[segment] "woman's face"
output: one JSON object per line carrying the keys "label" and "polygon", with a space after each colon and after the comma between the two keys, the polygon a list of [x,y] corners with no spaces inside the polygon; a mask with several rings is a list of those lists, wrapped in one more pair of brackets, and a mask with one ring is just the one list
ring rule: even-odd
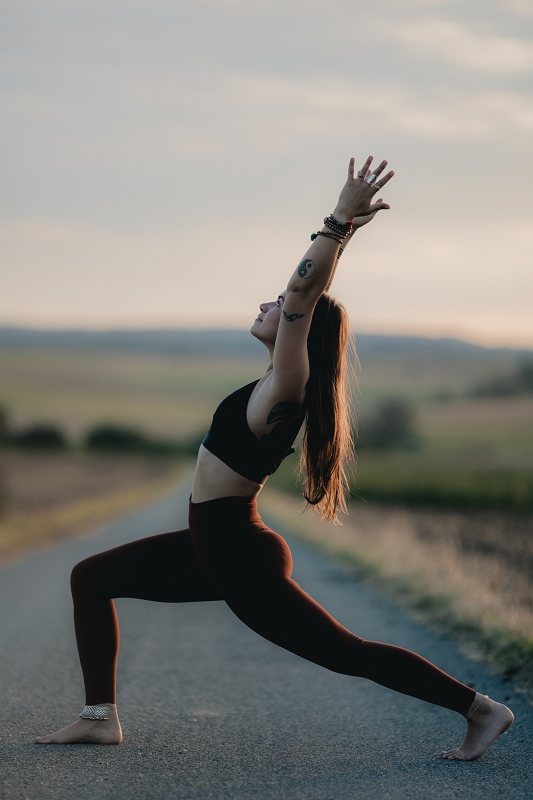
{"label": "woman's face", "polygon": [[260,304],[260,312],[253,324],[250,332],[260,341],[265,344],[274,344],[276,339],[279,323],[286,294],[286,290],[279,295],[277,300]]}

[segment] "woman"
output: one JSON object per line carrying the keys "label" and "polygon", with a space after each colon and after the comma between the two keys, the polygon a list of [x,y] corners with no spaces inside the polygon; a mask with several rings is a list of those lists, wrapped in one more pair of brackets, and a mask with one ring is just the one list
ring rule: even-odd
{"label": "woman", "polygon": [[356,177],[351,158],[348,177],[335,208],[276,301],[263,304],[250,332],[269,349],[270,362],[264,377],[226,397],[217,410],[199,452],[190,505],[188,529],[143,539],[86,559],[75,566],[72,575],[76,635],[86,691],[86,705],[77,721],[56,733],[36,739],[41,744],[84,742],[118,744],[122,737],[115,701],[115,680],[119,633],[113,598],[132,597],[165,602],[224,600],[244,623],[270,641],[332,671],[367,678],[395,690],[452,709],[467,718],[467,733],[459,748],[442,753],[443,758],[468,761],[479,757],[514,720],[512,711],[460,683],[408,649],[360,639],[338,623],[291,579],[291,552],[283,539],[264,525],[257,512],[256,498],[267,478],[290,451],[296,435],[305,421],[301,461],[306,471],[306,500],[331,521],[343,507],[346,488],[345,468],[352,453],[351,430],[344,381],[349,332],[346,311],[327,294],[342,249],[357,229],[370,222],[378,211],[390,207],[373,196],[394,176],[392,171],[382,178],[386,160],[370,175],[371,156]]}

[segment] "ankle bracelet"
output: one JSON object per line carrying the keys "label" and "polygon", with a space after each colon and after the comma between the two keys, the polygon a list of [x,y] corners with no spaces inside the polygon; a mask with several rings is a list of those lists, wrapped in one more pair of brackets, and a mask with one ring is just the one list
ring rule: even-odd
{"label": "ankle bracelet", "polygon": [[109,708],[105,706],[99,706],[85,705],[82,712],[79,715],[81,718],[91,720],[101,720],[99,721],[109,720]]}
{"label": "ankle bracelet", "polygon": [[485,702],[489,697],[488,695],[484,695],[482,700],[481,701],[466,718],[467,721]]}

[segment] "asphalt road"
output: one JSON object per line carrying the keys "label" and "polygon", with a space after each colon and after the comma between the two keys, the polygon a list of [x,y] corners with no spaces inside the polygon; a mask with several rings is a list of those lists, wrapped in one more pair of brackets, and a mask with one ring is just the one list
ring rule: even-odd
{"label": "asphalt road", "polygon": [[355,579],[345,569],[290,540],[295,563],[295,579],[345,625],[361,636],[411,647],[460,679],[497,699],[506,699],[517,715],[517,723],[480,761],[469,763],[443,762],[435,754],[460,742],[464,721],[453,713],[392,692],[370,682],[330,673],[274,646],[243,626],[222,602],[171,605],[124,599],[117,601],[122,633],[118,704],[125,737],[122,746],[37,746],[32,738],[70,723],[83,706],[82,681],[75,648],[68,580],[71,567],[86,556],[133,539],[185,525],[187,489],[172,497],[83,539],[73,540],[0,571],[0,628],[1,798],[40,800],[123,800],[199,800],[205,798],[324,800],[448,799],[533,798],[533,709],[522,694],[458,652],[455,643],[419,625],[393,603]]}

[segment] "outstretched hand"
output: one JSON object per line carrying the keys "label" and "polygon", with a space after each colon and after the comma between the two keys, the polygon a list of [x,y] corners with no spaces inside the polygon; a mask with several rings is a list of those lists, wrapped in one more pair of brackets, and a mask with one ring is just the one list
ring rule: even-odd
{"label": "outstretched hand", "polygon": [[379,210],[391,208],[380,198],[372,202],[373,198],[394,175],[394,171],[389,171],[383,178],[379,177],[387,165],[388,161],[383,161],[372,174],[370,168],[374,157],[369,156],[360,171],[355,176],[355,158],[350,159],[347,181],[340,194],[338,203],[333,215],[342,222],[352,220],[353,224],[352,232],[371,221]]}

